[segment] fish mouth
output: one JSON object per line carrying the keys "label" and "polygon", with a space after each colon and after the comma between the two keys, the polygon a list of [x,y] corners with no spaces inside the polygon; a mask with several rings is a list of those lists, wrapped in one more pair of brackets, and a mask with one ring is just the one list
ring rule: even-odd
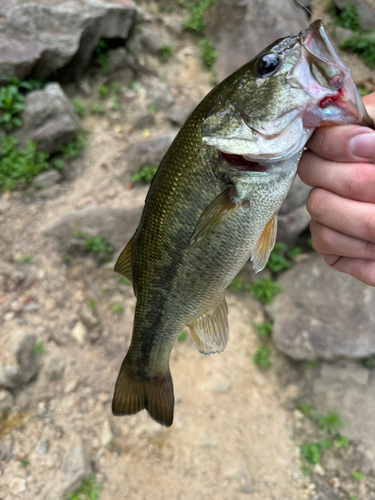
{"label": "fish mouth", "polygon": [[254,172],[269,173],[269,167],[260,164],[260,163],[252,161],[247,159],[241,155],[225,153],[220,151],[221,159],[224,160],[226,164],[240,172]]}
{"label": "fish mouth", "polygon": [[293,71],[293,76],[310,96],[310,105],[302,115],[304,126],[313,127],[346,123],[363,125],[374,128],[373,121],[366,111],[348,68],[344,66],[330,42],[325,32],[322,21],[318,20],[311,24],[309,28],[298,35],[301,46],[300,58]]}

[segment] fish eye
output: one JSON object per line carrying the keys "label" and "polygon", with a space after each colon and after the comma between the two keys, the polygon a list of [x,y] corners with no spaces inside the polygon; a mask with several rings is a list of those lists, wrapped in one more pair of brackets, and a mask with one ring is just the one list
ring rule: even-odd
{"label": "fish eye", "polygon": [[275,72],[279,68],[281,64],[281,60],[279,56],[273,53],[269,53],[262,56],[259,60],[256,67],[256,73],[260,76],[264,77],[269,76]]}

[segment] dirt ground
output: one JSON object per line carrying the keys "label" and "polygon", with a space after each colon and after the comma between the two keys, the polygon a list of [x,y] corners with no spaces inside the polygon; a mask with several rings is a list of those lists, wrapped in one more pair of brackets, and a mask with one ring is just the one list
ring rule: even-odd
{"label": "dirt ground", "polygon": [[[45,198],[40,191],[4,193],[0,199],[0,274],[3,280],[0,292],[0,325],[2,338],[6,339],[21,328],[36,334],[44,346],[40,358],[42,367],[36,379],[15,394],[15,404],[7,417],[0,420],[0,500],[32,500],[44,498],[46,487],[53,486],[72,436],[77,434],[84,440],[91,465],[102,488],[99,493],[100,500],[199,500],[239,500],[248,497],[255,500],[311,500],[317,492],[316,475],[331,486],[336,485],[337,498],[349,498],[332,478],[340,476],[340,469],[345,469],[347,457],[356,457],[355,443],[351,443],[345,452],[334,450],[323,466],[313,466],[313,477],[301,471],[300,445],[307,439],[319,438],[317,431],[295,407],[301,398],[301,377],[314,377],[314,367],[293,363],[271,348],[271,368],[267,370],[253,364],[252,357],[261,342],[252,324],[266,320],[262,305],[247,293],[228,293],[230,337],[227,349],[221,355],[203,356],[197,352],[190,337],[176,343],[171,356],[171,366],[176,398],[174,426],[167,429],[152,421],[145,412],[129,417],[112,417],[110,405],[117,373],[130,341],[135,301],[131,287],[119,281],[113,270],[114,260],[100,267],[92,257],[78,257],[72,262],[64,263],[62,245],[46,234],[47,230],[73,210],[91,207],[133,208],[142,206],[148,187],[140,184],[129,185],[130,177],[119,160],[129,146],[147,136],[153,137],[175,130],[163,111],[156,112],[154,125],[144,130],[134,130],[134,122],[148,112],[145,88],[162,80],[177,103],[184,96],[197,103],[211,89],[211,74],[205,71],[198,55],[199,48],[195,36],[167,32],[173,43],[173,56],[168,63],[161,63],[157,56],[144,54],[145,60],[153,72],[140,77],[138,90],[128,88],[120,72],[106,76],[93,69],[83,81],[65,88],[70,97],[77,97],[86,104],[87,113],[82,122],[87,144],[83,155],[70,163],[71,179],[60,182],[53,197]],[[80,310],[89,301],[95,301],[95,314],[99,319],[98,336],[79,343],[71,334],[80,319]],[[110,98],[104,100],[105,112],[99,115],[87,112],[91,105],[98,102],[97,88],[114,80],[121,82],[120,110],[111,110]],[[356,500],[370,499],[367,487],[349,481],[347,491],[354,491]],[[65,371],[60,379],[52,381],[46,376],[46,368],[52,364],[63,364]],[[181,25],[181,13],[164,15],[166,22]],[[165,23],[154,23],[162,37],[167,33]],[[112,306],[118,303],[124,304],[121,312],[112,312]],[[30,261],[22,264],[17,256],[30,256]],[[48,443],[45,451],[37,447],[42,442]]]}

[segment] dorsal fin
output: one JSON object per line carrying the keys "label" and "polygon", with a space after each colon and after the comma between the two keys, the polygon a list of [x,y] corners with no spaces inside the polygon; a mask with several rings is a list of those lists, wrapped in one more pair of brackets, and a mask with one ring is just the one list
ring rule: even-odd
{"label": "dorsal fin", "polygon": [[268,262],[269,256],[275,244],[277,232],[277,214],[275,214],[267,224],[264,229],[262,234],[259,239],[252,253],[251,258],[253,265],[254,270],[256,273],[262,270]]}
{"label": "dorsal fin", "polygon": [[133,241],[134,235],[119,256],[114,268],[114,271],[124,276],[132,282],[132,253]]}
{"label": "dorsal fin", "polygon": [[213,306],[191,323],[188,324],[193,340],[198,351],[204,354],[209,354],[223,351],[227,345],[229,332],[226,301],[224,295],[223,295]]}

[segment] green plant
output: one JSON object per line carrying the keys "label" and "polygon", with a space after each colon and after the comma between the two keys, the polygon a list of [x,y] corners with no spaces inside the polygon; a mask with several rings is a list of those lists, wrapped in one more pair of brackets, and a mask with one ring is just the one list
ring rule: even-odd
{"label": "green plant", "polygon": [[364,361],[364,365],[368,368],[374,368],[375,366],[375,354],[374,354],[370,356],[365,358]]}
{"label": "green plant", "polygon": [[84,247],[87,251],[95,253],[100,252],[111,252],[113,251],[113,247],[108,243],[100,236],[95,236],[97,237],[89,237],[84,239],[83,244]]}
{"label": "green plant", "polygon": [[340,448],[345,447],[348,445],[348,441],[346,437],[339,435],[335,437],[334,443],[337,448]]}
{"label": "green plant", "polygon": [[87,304],[90,308],[90,309],[94,311],[95,310],[97,309],[97,302],[92,298],[88,298],[86,302],[87,302]]}
{"label": "green plant", "polygon": [[327,415],[316,414],[312,414],[313,419],[317,422],[322,431],[328,434],[333,435],[337,434],[339,429],[343,427],[343,422],[336,412],[328,412]]}
{"label": "green plant", "polygon": [[302,402],[297,405],[297,408],[303,415],[308,416],[309,416],[312,409],[312,407],[304,402]]}
{"label": "green plant", "polygon": [[138,82],[136,81],[131,80],[127,82],[127,85],[129,89],[134,90],[138,90],[140,86]]}
{"label": "green plant", "polygon": [[23,458],[19,460],[19,462],[21,466],[21,467],[25,468],[29,465],[30,461],[28,458]]}
{"label": "green plant", "polygon": [[291,260],[296,260],[294,259],[304,251],[298,246],[297,246],[289,249],[286,253],[286,257],[290,259]]}
{"label": "green plant", "polygon": [[90,111],[91,113],[96,114],[103,114],[104,112],[104,107],[102,103],[97,103],[92,105],[91,104]]}
{"label": "green plant", "polygon": [[326,449],[331,447],[331,443],[326,440],[321,440],[315,443],[306,443],[302,444],[300,451],[302,456],[311,464],[315,464],[319,463],[320,459],[320,452],[322,449]]}
{"label": "green plant", "polygon": [[267,267],[273,272],[277,273],[289,268],[291,265],[284,256],[287,250],[287,245],[284,243],[276,243],[273,249],[270,254],[269,259],[267,263]]}
{"label": "green plant", "polygon": [[51,164],[52,164],[54,168],[59,169],[63,168],[65,164],[64,161],[59,158],[55,158],[51,160]]}
{"label": "green plant", "polygon": [[300,468],[301,472],[305,475],[307,476],[311,476],[313,472],[311,468],[306,465],[302,465]]}
{"label": "green plant", "polygon": [[149,112],[153,115],[155,115],[157,113],[157,109],[156,106],[151,104],[152,105],[149,105],[147,109],[148,109]]}
{"label": "green plant", "polygon": [[254,323],[255,329],[256,329],[256,333],[260,336],[266,337],[270,335],[271,335],[273,327],[273,323],[270,321],[262,323]]}
{"label": "green plant", "polygon": [[252,284],[245,285],[245,288],[249,291],[251,295],[259,300],[263,303],[267,304],[271,303],[274,297],[281,292],[281,287],[275,282],[269,278],[264,280],[260,280],[256,279]]}
{"label": "green plant", "polygon": [[101,68],[101,72],[104,74],[108,74],[112,71],[111,70],[109,63],[109,58],[107,52],[108,48],[108,44],[105,40],[101,38],[98,42],[94,50],[94,63]]}
{"label": "green plant", "polygon": [[75,111],[79,117],[83,118],[85,114],[86,104],[77,98],[73,98],[71,102]]}
{"label": "green plant", "polygon": [[123,309],[123,304],[119,303],[114,303],[111,308],[111,311],[114,313],[118,313],[122,311]]}
{"label": "green plant", "polygon": [[165,45],[158,48],[158,54],[161,60],[165,62],[169,61],[169,60],[172,56],[173,49],[172,47],[168,45]]}
{"label": "green plant", "polygon": [[99,492],[103,486],[96,482],[94,473],[92,474],[88,480],[83,480],[81,486],[73,492],[68,494],[68,500],[99,500]]}
{"label": "green plant", "polygon": [[44,347],[43,342],[41,339],[39,339],[34,346],[34,350],[38,355],[42,355],[46,353],[47,352]]}
{"label": "green plant", "polygon": [[184,341],[187,337],[187,333],[183,331],[182,331],[177,338],[178,341]]}
{"label": "green plant", "polygon": [[362,473],[358,471],[353,470],[351,473],[354,480],[359,481],[361,481],[364,477],[363,473]]}
{"label": "green plant", "polygon": [[85,146],[85,142],[83,138],[82,134],[77,134],[75,138],[71,141],[63,146],[62,145],[61,151],[62,155],[65,160],[69,160],[74,158],[78,156],[82,153],[82,151]]}
{"label": "green plant", "polygon": [[138,181],[144,183],[146,183],[151,182],[157,170],[157,167],[152,167],[145,165],[143,166],[142,166],[138,172],[132,175],[131,180],[134,182]]}
{"label": "green plant", "polygon": [[369,94],[370,93],[365,87],[361,85],[357,85],[357,88],[359,93],[361,97],[363,97]]}
{"label": "green plant", "polygon": [[99,96],[101,99],[105,99],[107,96],[109,92],[109,90],[108,86],[104,85],[100,85],[98,88],[98,92]]}
{"label": "green plant", "polygon": [[47,161],[49,154],[37,150],[35,143],[27,141],[26,146],[22,148],[17,148],[18,140],[12,137],[4,135],[0,137],[0,191],[4,191],[14,189],[29,182],[42,171],[46,170],[51,167]]}
{"label": "green plant", "polygon": [[118,98],[114,98],[112,102],[111,109],[114,111],[118,111],[120,109],[120,105],[117,99]]}
{"label": "green plant", "polygon": [[183,4],[189,9],[190,13],[188,18],[184,21],[183,26],[184,28],[199,32],[203,30],[204,26],[203,15],[204,11],[212,4],[218,0],[196,0],[191,4]]}
{"label": "green plant", "polygon": [[232,291],[238,291],[243,290],[245,285],[244,280],[242,277],[238,276],[236,276],[228,287],[229,290]]}
{"label": "green plant", "polygon": [[22,121],[16,115],[20,112],[25,108],[24,96],[19,90],[18,84],[14,84],[10,83],[10,84],[0,87],[0,125],[4,126],[5,130],[10,131],[22,125]]}
{"label": "green plant", "polygon": [[252,359],[254,364],[260,366],[264,368],[268,368],[272,365],[269,359],[270,350],[271,349],[267,346],[263,347],[258,347],[255,354],[254,354]]}
{"label": "green plant", "polygon": [[15,261],[21,264],[23,264],[28,263],[32,261],[32,257],[29,255],[16,255],[14,258]]}
{"label": "green plant", "polygon": [[213,45],[208,39],[204,38],[202,38],[199,42],[200,47],[199,56],[202,60],[204,64],[207,69],[212,70],[212,67],[215,60],[218,54],[215,50]]}
{"label": "green plant", "polygon": [[375,31],[370,31],[365,33],[358,32],[354,32],[353,35],[348,38],[340,43],[340,48],[352,52],[359,54],[367,66],[371,68],[375,68]]}
{"label": "green plant", "polygon": [[113,94],[117,95],[121,94],[122,89],[121,84],[117,81],[113,81],[111,84],[111,90]]}
{"label": "green plant", "polygon": [[337,25],[353,31],[362,31],[356,6],[352,5],[348,5],[339,13],[336,19],[335,24]]}

